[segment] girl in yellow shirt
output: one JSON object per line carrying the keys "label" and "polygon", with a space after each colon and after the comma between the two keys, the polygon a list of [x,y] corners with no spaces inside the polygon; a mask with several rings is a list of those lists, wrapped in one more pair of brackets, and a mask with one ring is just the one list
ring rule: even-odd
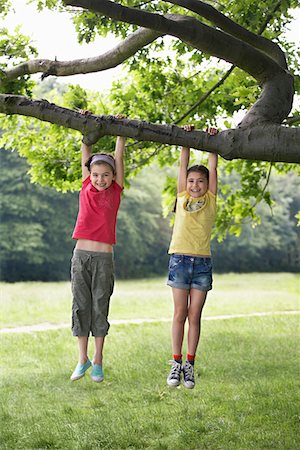
{"label": "girl in yellow shirt", "polygon": [[[181,373],[183,373],[183,383],[186,388],[193,389],[195,384],[194,373],[194,362],[200,335],[200,328],[201,314],[204,306],[208,291],[212,289],[212,270],[210,246],[211,231],[216,217],[217,171],[218,154],[209,153],[208,164],[208,170],[205,166],[197,165],[188,168],[190,153],[190,149],[186,147],[181,148],[175,220],[169,251],[170,256],[168,280],[168,285],[172,287],[174,310],[172,329],[172,344],[173,356],[172,367],[167,379],[167,384],[172,387],[178,386],[181,381]],[[186,362],[182,366],[182,347],[184,335],[185,320],[188,319],[187,354]],[[213,136],[218,132],[215,128],[208,128],[207,132]],[[193,125],[187,125],[183,128],[188,131],[193,130]]]}

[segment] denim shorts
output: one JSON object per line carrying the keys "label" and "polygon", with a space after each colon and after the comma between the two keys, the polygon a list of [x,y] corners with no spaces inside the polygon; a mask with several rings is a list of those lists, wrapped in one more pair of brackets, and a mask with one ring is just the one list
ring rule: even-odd
{"label": "denim shorts", "polygon": [[208,291],[212,289],[212,263],[210,257],[198,257],[186,255],[172,254],[169,263],[168,285],[174,288],[185,289],[197,289],[201,291]]}
{"label": "denim shorts", "polygon": [[72,313],[72,330],[74,336],[89,336],[90,332],[93,336],[102,337],[107,335],[110,325],[108,321],[108,317],[110,298],[113,292],[114,284],[114,270],[113,253],[87,251],[75,249],[72,260],[71,271],[71,284],[73,296]]}

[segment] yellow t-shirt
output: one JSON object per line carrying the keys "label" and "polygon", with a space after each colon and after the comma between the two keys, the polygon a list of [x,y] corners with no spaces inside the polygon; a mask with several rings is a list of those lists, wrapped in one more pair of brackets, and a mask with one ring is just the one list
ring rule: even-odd
{"label": "yellow t-shirt", "polygon": [[191,197],[185,190],[177,195],[177,200],[175,220],[172,237],[168,253],[171,254],[175,253],[207,256],[211,255],[210,247],[211,233],[216,216],[216,196],[208,190],[202,197],[195,199]]}

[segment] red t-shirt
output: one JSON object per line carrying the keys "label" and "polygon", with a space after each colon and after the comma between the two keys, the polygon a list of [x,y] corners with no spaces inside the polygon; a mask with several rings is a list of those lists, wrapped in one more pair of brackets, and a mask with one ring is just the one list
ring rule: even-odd
{"label": "red t-shirt", "polygon": [[107,243],[112,245],[116,243],[116,220],[121,198],[122,189],[114,180],[110,187],[102,191],[98,191],[91,183],[90,177],[88,177],[83,181],[79,199],[79,210],[77,220],[72,238],[75,239],[84,239]]}

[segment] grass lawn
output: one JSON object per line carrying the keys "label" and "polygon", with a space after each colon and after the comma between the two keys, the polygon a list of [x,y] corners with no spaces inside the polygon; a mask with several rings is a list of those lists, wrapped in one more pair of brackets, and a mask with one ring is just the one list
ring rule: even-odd
{"label": "grass lawn", "polygon": [[[0,449],[6,450],[59,449],[63,450],[130,449],[160,449],[289,450],[299,450],[299,368],[299,315],[277,315],[246,317],[225,320],[203,321],[201,342],[196,368],[196,388],[190,391],[182,387],[172,390],[166,386],[171,347],[169,323],[112,325],[105,346],[105,381],[100,384],[93,383],[88,374],[81,380],[72,383],[68,380],[77,359],[76,341],[67,329],[19,334],[0,334],[1,388],[0,423]],[[215,276],[215,287],[206,306],[205,315],[236,314],[264,311],[289,311],[299,309],[299,276],[288,274],[232,275]],[[22,283],[13,285],[2,284],[1,327],[48,322],[57,323],[69,321],[70,296],[68,283]],[[118,282],[112,303],[111,318],[158,317],[171,317],[172,307],[169,288],[165,287],[163,279]],[[26,306],[23,317],[18,309]]]}
{"label": "grass lawn", "polygon": [[[299,309],[300,281],[300,275],[296,274],[215,274],[214,279],[214,286],[208,297],[204,311],[204,316],[210,316],[224,314],[231,314],[288,310]],[[46,322],[56,324],[70,322],[71,306],[71,291],[69,282],[52,283],[26,282],[9,284],[0,282],[0,311],[0,328],[34,324]],[[166,278],[157,278],[145,280],[116,281],[115,290],[111,300],[110,319],[155,318],[172,317],[172,301],[171,290],[166,284]]]}

